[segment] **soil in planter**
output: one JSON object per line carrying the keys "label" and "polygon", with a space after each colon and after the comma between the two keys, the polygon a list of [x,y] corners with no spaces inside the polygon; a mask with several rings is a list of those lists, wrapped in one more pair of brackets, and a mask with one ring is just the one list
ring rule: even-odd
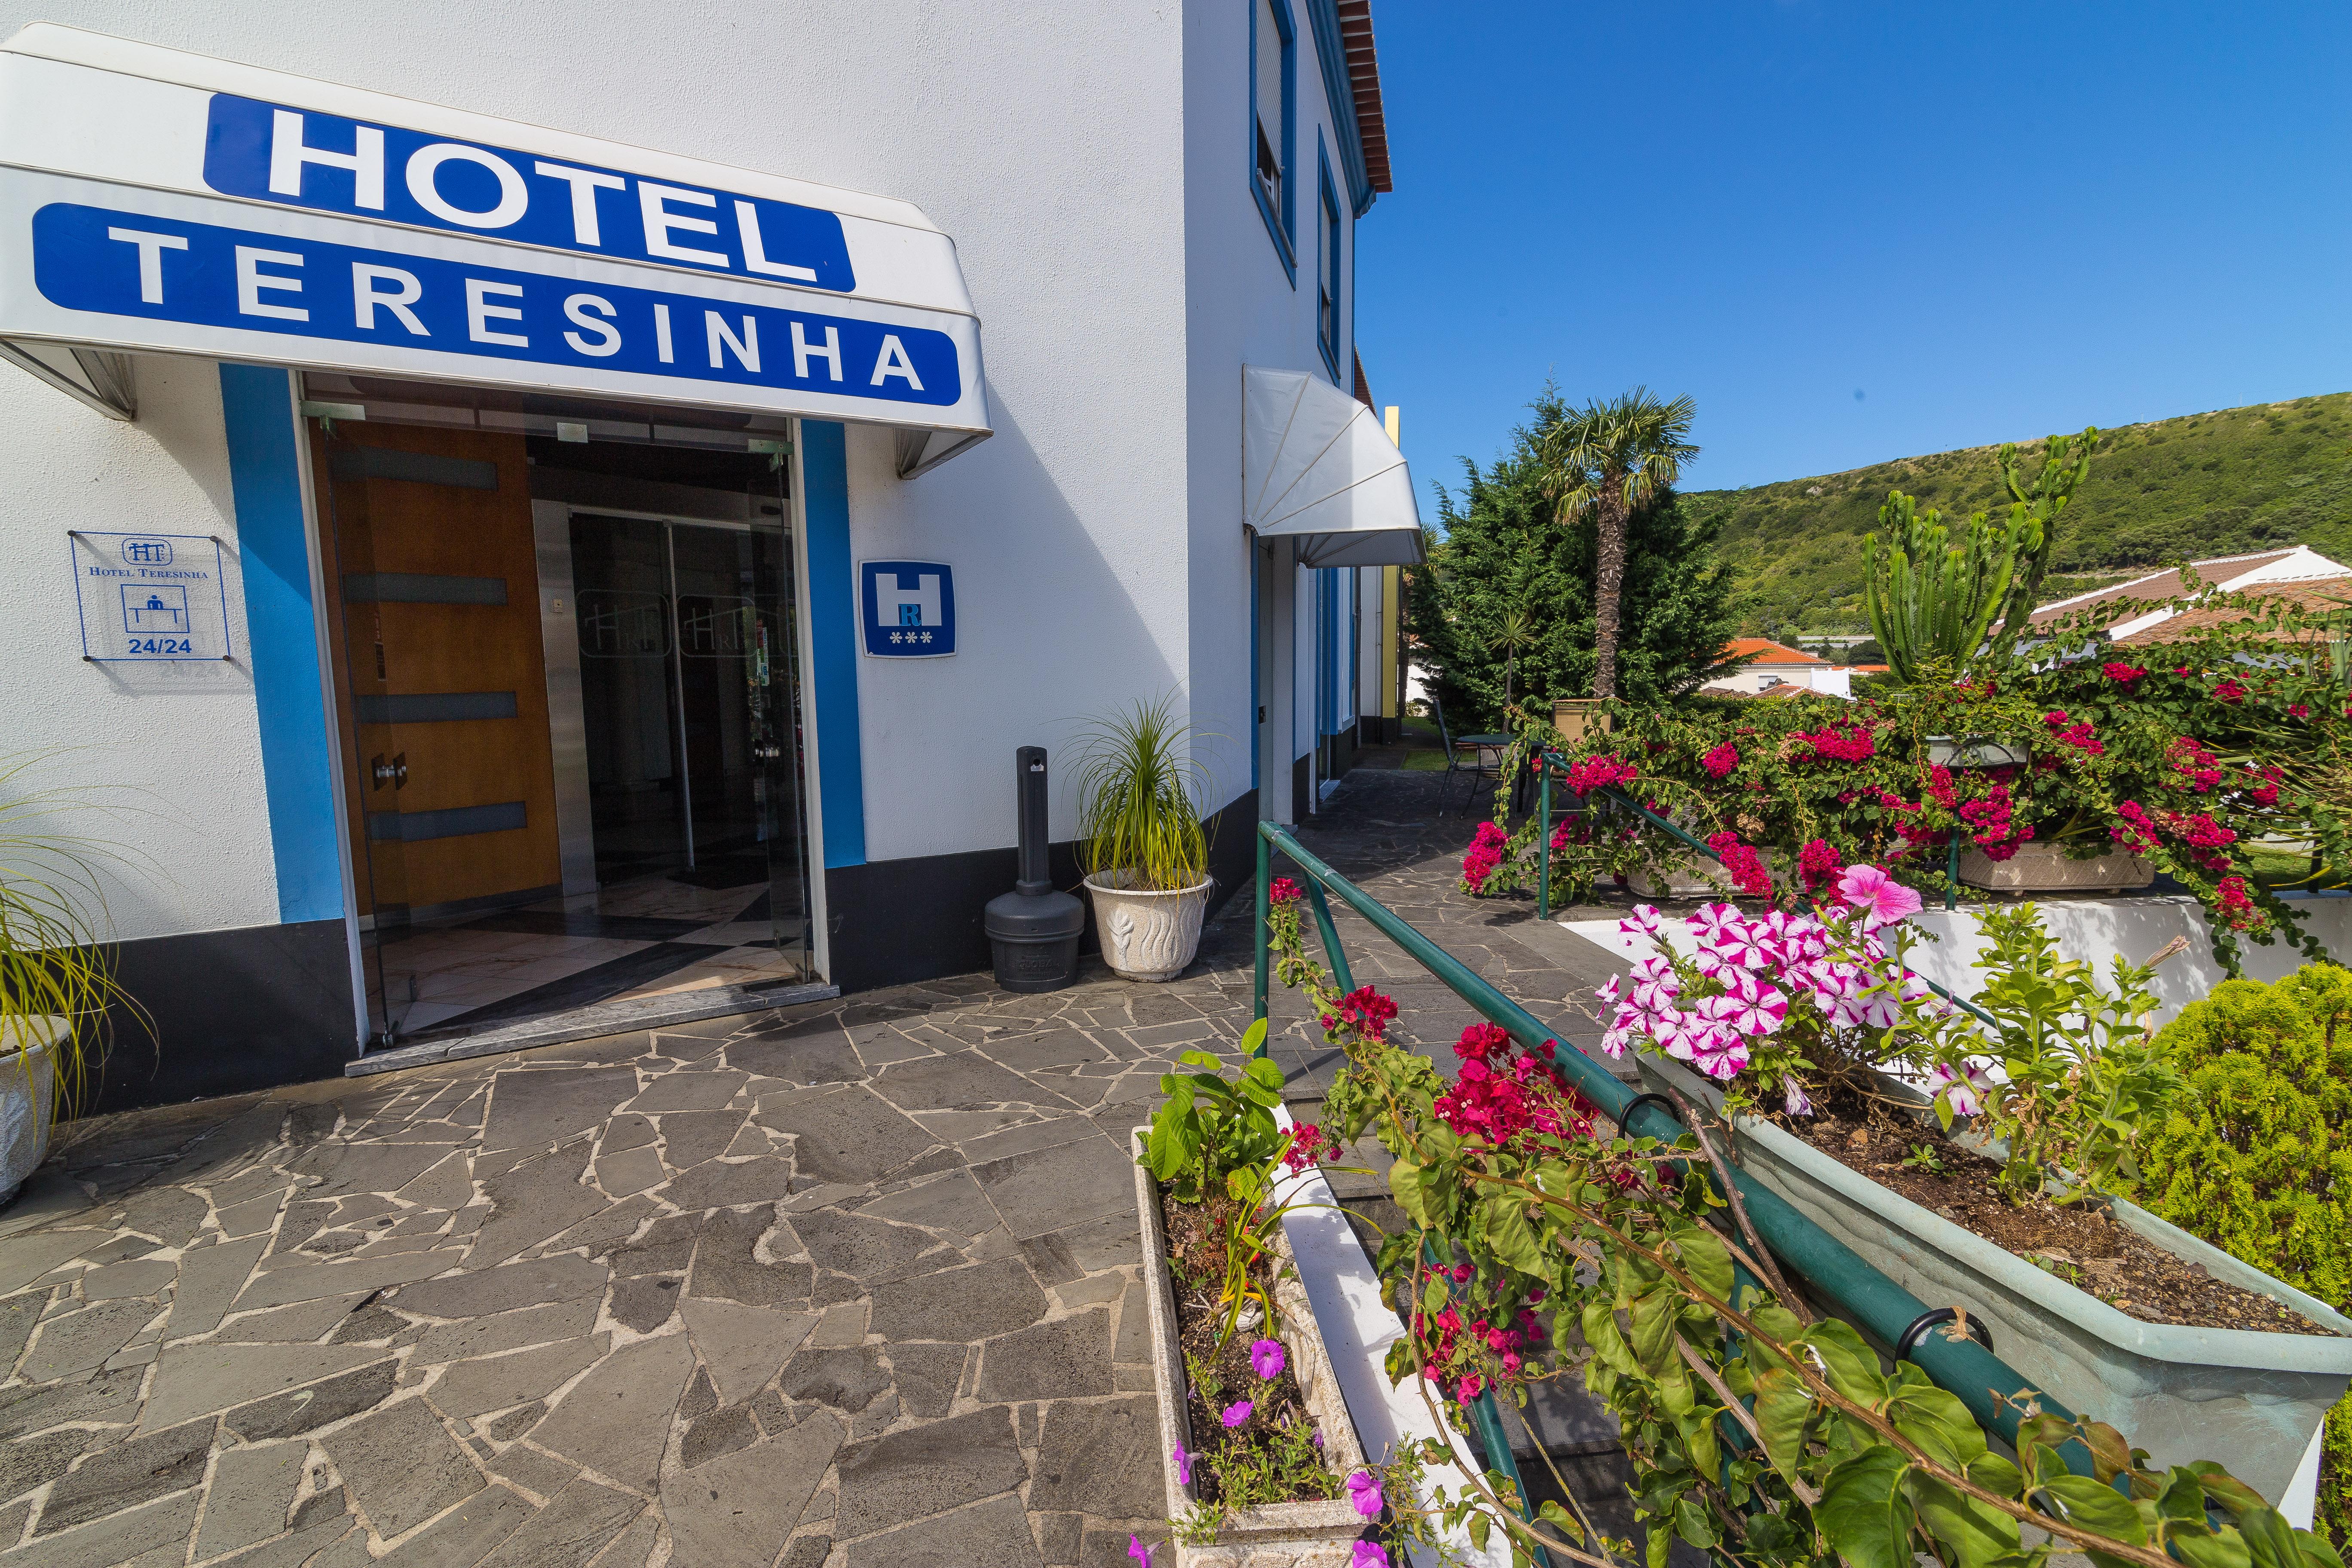
{"label": "soil in planter", "polygon": [[[1879,1105],[1854,1104],[1843,1096],[1826,1096],[1819,1113],[1810,1119],[1772,1115],[1774,1123],[1841,1163],[2144,1322],[2325,1336],[2332,1332],[2271,1298],[2217,1279],[2198,1264],[2178,1258],[2096,1210],[2041,1200],[2013,1207],[1998,1191],[1998,1163],[1948,1140],[1936,1125]],[[1932,1152],[1934,1167],[1904,1163],[1923,1148]]]}
{"label": "soil in planter", "polygon": [[[1204,1505],[1235,1509],[1283,1502],[1334,1500],[1341,1495],[1340,1482],[1325,1465],[1318,1430],[1286,1357],[1283,1370],[1271,1379],[1258,1377],[1249,1354],[1253,1341],[1278,1337],[1264,1321],[1239,1328],[1221,1347],[1216,1342],[1223,1318],[1217,1305],[1224,1276],[1226,1228],[1238,1205],[1221,1193],[1198,1205],[1178,1204],[1161,1192],[1161,1205],[1180,1347],[1187,1376],[1187,1406],[1195,1493]],[[1249,1268],[1251,1279],[1271,1298],[1276,1258],[1262,1254]],[[1251,1409],[1236,1426],[1224,1425],[1225,1413],[1244,1400]]]}

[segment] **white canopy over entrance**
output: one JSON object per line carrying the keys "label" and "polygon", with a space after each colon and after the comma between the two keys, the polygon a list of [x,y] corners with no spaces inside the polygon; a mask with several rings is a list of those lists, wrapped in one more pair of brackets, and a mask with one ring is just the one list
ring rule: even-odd
{"label": "white canopy over entrance", "polygon": [[69,350],[160,352],[764,415],[796,415],[898,426],[901,472],[919,471],[990,434],[977,321],[950,240],[911,205],[42,23],[0,43],[0,338],[36,346],[7,357],[57,384],[89,364]]}
{"label": "white canopy over entrance", "polygon": [[1244,521],[1261,538],[1288,536],[1298,539],[1299,563],[1311,568],[1419,564],[1424,558],[1421,524],[1408,466],[1372,410],[1326,381],[1308,374],[1244,366]]}

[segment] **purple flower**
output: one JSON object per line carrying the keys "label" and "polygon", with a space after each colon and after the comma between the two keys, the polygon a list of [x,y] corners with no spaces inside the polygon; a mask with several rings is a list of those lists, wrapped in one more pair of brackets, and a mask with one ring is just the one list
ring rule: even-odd
{"label": "purple flower", "polygon": [[1787,1114],[1793,1116],[1811,1116],[1813,1112],[1812,1103],[1799,1081],[1793,1078],[1784,1078],[1784,1108]]}
{"label": "purple flower", "polygon": [[1171,1449],[1171,1458],[1177,1467],[1181,1485],[1191,1486],[1192,1479],[1192,1462],[1199,1455],[1184,1450],[1181,1444]]}
{"label": "purple flower", "polygon": [[1362,1541],[1354,1542],[1350,1568],[1391,1568],[1391,1559],[1385,1548],[1378,1542]]}
{"label": "purple flower", "polygon": [[1141,1542],[1139,1536],[1131,1534],[1128,1554],[1129,1558],[1142,1564],[1144,1568],[1150,1568],[1153,1547]]}
{"label": "purple flower", "polygon": [[1254,1410],[1254,1402],[1241,1399],[1227,1406],[1221,1414],[1221,1420],[1223,1426],[1229,1429],[1238,1428],[1248,1421]]}
{"label": "purple flower", "polygon": [[1369,1468],[1351,1473],[1345,1480],[1350,1503],[1358,1513],[1367,1519],[1378,1519],[1382,1511],[1384,1503],[1379,1477]]}
{"label": "purple flower", "polygon": [[1262,1379],[1270,1379],[1283,1373],[1286,1363],[1285,1349],[1277,1340],[1262,1338],[1254,1342],[1250,1348],[1250,1361],[1255,1373]]}

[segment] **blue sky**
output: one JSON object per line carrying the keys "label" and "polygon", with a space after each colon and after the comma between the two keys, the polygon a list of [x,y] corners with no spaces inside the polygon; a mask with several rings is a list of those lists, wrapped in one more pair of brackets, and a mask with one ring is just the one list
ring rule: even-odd
{"label": "blue sky", "polygon": [[1696,397],[1701,457],[1685,486],[1708,489],[1830,472],[1897,456],[2352,388],[2351,7],[2337,4],[1912,4],[1907,0],[1578,0],[1562,4],[1382,0],[1373,7],[1396,185],[1360,224],[1358,342],[1377,399],[1402,405],[1404,445],[1433,522],[1429,481],[1456,482],[1459,453],[1488,461],[1549,375],[1577,401],[1641,384]]}

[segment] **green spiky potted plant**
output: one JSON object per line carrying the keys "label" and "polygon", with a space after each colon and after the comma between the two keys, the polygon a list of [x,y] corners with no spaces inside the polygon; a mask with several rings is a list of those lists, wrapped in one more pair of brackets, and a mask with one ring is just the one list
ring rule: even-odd
{"label": "green spiky potted plant", "polygon": [[1192,729],[1176,714],[1172,695],[1121,708],[1088,726],[1076,768],[1080,804],[1079,852],[1106,963],[1123,979],[1155,982],[1173,979],[1193,960],[1213,882],[1208,872],[1208,840],[1197,805],[1206,773],[1192,755]]}
{"label": "green spiky potted plant", "polygon": [[[92,910],[104,911],[103,890],[90,866],[91,850],[78,840],[41,831],[39,818],[61,798],[53,791],[0,800],[0,1203],[7,1202],[47,1155],[53,1124],[81,1105],[101,1063],[107,1009],[125,1000]],[[0,795],[23,773],[26,763],[0,763]]]}

